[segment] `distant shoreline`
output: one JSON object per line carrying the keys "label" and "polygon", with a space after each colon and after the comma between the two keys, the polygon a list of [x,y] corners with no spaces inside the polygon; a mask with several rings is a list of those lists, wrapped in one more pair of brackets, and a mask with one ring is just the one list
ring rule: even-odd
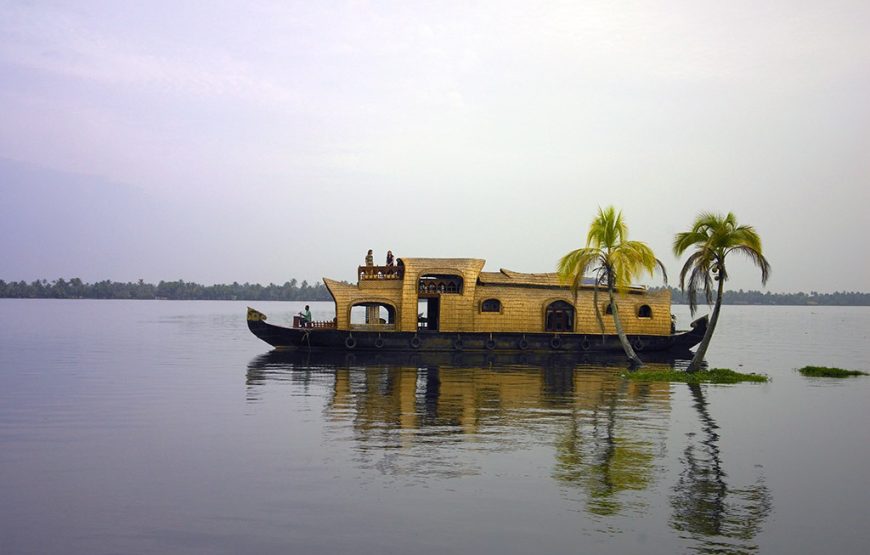
{"label": "distant shoreline", "polygon": [[[776,293],[753,290],[746,291],[740,290],[725,290],[723,297],[723,304],[732,305],[754,305],[763,306],[768,305],[791,306],[870,306],[870,293],[850,292],[819,293],[814,291],[808,294],[803,292],[793,293]],[[688,297],[676,287],[651,287],[651,291],[670,290],[672,297],[672,304],[688,304]],[[699,306],[707,303],[705,299],[701,293],[697,299]]]}
{"label": "distant shoreline", "polygon": [[181,280],[175,281],[161,281],[155,285],[139,280],[135,282],[115,282],[107,280],[91,283],[87,283],[78,278],[67,280],[61,278],[51,282],[39,280],[28,283],[23,281],[13,282],[0,281],[0,298],[99,299],[108,300],[220,300],[275,301],[308,301],[331,300],[331,296],[325,286],[318,282],[311,286],[305,280],[299,284],[295,278],[280,285],[272,283],[265,286],[258,284],[240,283],[205,285]]}
{"label": "distant shoreline", "polygon": [[[155,285],[140,280],[136,282],[114,282],[107,280],[87,284],[78,278],[67,280],[61,278],[50,282],[46,280],[9,282],[0,279],[0,298],[136,300],[225,300],[250,301],[332,301],[332,296],[320,281],[311,286],[304,280],[300,285],[295,278],[280,285],[272,283],[266,285],[243,283],[205,285],[182,281],[161,281]],[[742,290],[724,292],[723,304],[733,305],[824,306],[870,306],[870,293],[850,292],[818,293],[777,293]],[[671,290],[672,304],[679,305],[689,304],[686,295],[675,287],[651,287],[650,291]],[[705,304],[705,299],[701,295],[698,299],[699,306]]]}

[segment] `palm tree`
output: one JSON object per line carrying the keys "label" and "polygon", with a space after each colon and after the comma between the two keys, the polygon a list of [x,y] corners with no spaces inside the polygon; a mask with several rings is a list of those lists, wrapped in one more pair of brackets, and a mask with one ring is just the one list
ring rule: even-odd
{"label": "palm tree", "polygon": [[714,281],[718,281],[717,294],[711,319],[701,342],[687,370],[692,373],[700,368],[716,326],[723,298],[724,284],[728,277],[725,263],[727,255],[733,251],[747,256],[761,271],[762,286],[767,283],[771,270],[770,265],[763,255],[760,237],[752,226],[738,226],[736,218],[731,212],[726,215],[705,212],[698,215],[690,231],[676,234],[672,249],[677,256],[694,247],[694,251],[685,262],[680,275],[680,288],[688,293],[691,314],[694,315],[697,309],[697,293],[702,287],[708,305],[712,304],[712,290]]}
{"label": "palm tree", "polygon": [[604,324],[599,308],[598,295],[599,287],[606,286],[609,296],[609,304],[617,333],[627,357],[632,365],[639,366],[643,363],[634,351],[623,330],[614,296],[615,292],[624,293],[635,278],[646,272],[652,274],[658,266],[661,270],[666,284],[667,278],[664,266],[655,256],[652,250],[643,242],[627,240],[628,230],[620,210],[618,213],[612,206],[605,209],[599,208],[597,217],[591,222],[585,246],[570,252],[561,258],[558,264],[558,272],[561,279],[571,284],[572,290],[576,298],[586,273],[591,272],[594,277],[593,297],[596,317],[603,334]]}

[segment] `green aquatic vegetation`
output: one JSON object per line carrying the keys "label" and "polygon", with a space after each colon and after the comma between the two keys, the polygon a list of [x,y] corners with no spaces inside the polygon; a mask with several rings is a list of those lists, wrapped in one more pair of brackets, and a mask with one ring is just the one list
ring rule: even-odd
{"label": "green aquatic vegetation", "polygon": [[839,378],[856,376],[869,375],[867,372],[852,370],[847,370],[839,368],[816,366],[806,366],[798,370],[803,376],[818,377],[828,377]]}
{"label": "green aquatic vegetation", "polygon": [[731,384],[745,382],[769,382],[769,376],[751,373],[742,373],[727,369],[716,368],[694,372],[688,372],[680,370],[660,370],[625,372],[621,375],[627,379],[641,381],[672,382],[680,382],[692,384],[700,383]]}

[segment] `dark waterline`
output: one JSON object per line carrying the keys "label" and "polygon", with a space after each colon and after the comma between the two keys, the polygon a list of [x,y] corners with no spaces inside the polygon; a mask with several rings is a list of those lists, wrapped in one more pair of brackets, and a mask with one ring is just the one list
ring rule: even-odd
{"label": "dark waterline", "polygon": [[[330,359],[277,355],[246,331],[242,302],[0,300],[0,553],[574,553],[778,553],[863,553],[870,537],[866,527],[870,449],[869,378],[838,380],[805,378],[793,370],[809,363],[870,371],[867,352],[870,307],[725,307],[709,356],[710,365],[770,374],[772,383],[711,386],[630,383],[620,378],[620,361],[531,361]],[[276,324],[288,319],[304,303],[256,303]],[[315,319],[331,317],[332,303],[311,303]],[[685,307],[675,306],[681,325],[690,321]]]}

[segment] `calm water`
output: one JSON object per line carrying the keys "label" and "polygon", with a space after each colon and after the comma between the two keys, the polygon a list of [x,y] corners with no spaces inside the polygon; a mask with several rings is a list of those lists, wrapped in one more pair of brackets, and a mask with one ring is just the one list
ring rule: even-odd
{"label": "calm water", "polygon": [[[0,554],[216,553],[500,553],[865,553],[870,542],[870,378],[830,380],[804,378],[793,370],[808,363],[869,370],[870,308],[726,307],[709,356],[711,365],[767,373],[772,383],[728,386],[640,385],[621,380],[619,366],[547,360],[502,365],[483,360],[330,360],[275,356],[246,330],[244,303],[226,302],[0,300]],[[255,303],[278,324],[302,307],[294,303]],[[315,320],[331,317],[332,303],[313,303]],[[685,307],[674,307],[683,326],[690,320]]]}

